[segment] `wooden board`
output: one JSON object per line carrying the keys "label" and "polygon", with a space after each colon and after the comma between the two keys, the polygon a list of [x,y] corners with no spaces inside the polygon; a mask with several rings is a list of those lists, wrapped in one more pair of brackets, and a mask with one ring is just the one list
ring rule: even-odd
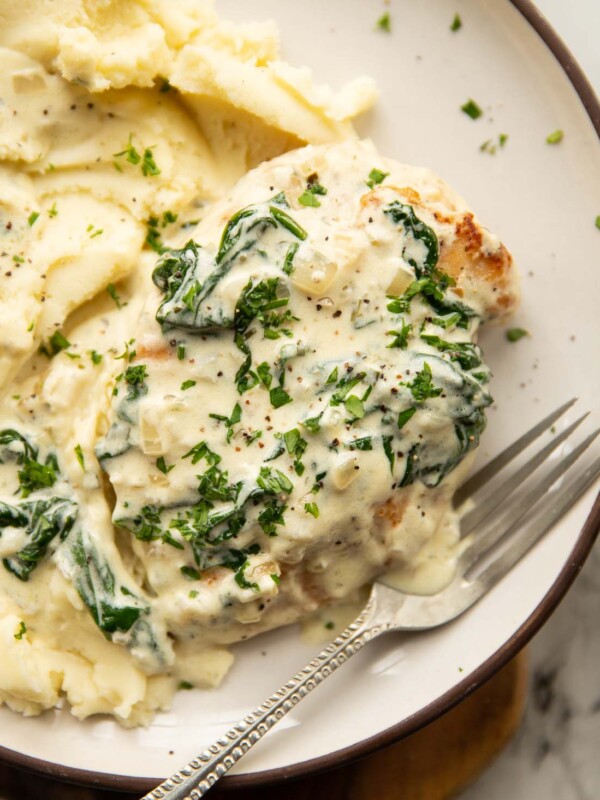
{"label": "wooden board", "polygon": [[[290,800],[401,800],[447,800],[475,779],[508,742],[518,727],[523,711],[527,686],[527,655],[522,652],[498,674],[459,705],[431,725],[400,742],[363,760],[325,774],[282,785],[234,792],[213,790],[210,796],[215,800],[226,798],[241,800]],[[127,800],[136,796],[76,787],[47,780],[0,765],[0,800]]]}

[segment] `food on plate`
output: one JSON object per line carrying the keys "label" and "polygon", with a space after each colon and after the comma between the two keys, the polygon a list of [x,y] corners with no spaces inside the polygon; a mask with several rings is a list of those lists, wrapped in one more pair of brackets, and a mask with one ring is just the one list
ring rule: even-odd
{"label": "food on plate", "polygon": [[[169,704],[176,686],[216,686],[233,663],[228,646],[269,629],[302,619],[324,606],[354,598],[365,584],[393,569],[397,583],[414,592],[436,591],[451,577],[458,546],[458,524],[451,497],[468,469],[485,423],[490,372],[475,341],[480,323],[508,316],[517,302],[516,274],[507,249],[478,223],[462,199],[433,173],[382,157],[371,143],[356,140],[348,120],[373,100],[371,85],[363,80],[337,95],[313,87],[308,76],[274,60],[275,44],[258,25],[236,29],[215,19],[209,4],[182,4],[175,14],[139,3],[125,29],[113,3],[89,13],[73,2],[51,17],[50,38],[24,20],[3,33],[5,78],[16,115],[43,121],[12,128],[3,141],[7,265],[1,289],[3,396],[0,412],[0,662],[0,700],[29,715],[66,700],[76,717],[108,712],[127,725],[144,723]],[[239,91],[241,79],[257,82],[255,99]],[[266,108],[265,81],[279,93]]]}

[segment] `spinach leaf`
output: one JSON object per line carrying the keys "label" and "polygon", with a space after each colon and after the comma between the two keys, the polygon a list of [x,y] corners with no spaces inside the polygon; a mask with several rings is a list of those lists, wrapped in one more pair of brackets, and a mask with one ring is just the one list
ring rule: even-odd
{"label": "spinach leaf", "polygon": [[[394,200],[384,209],[384,213],[395,224],[402,227],[406,238],[406,242],[403,248],[402,257],[414,268],[417,279],[433,273],[439,259],[439,247],[437,237],[432,229],[417,217],[412,206]],[[423,245],[424,253],[416,258],[409,254],[410,249],[415,250],[414,246],[417,241]]]}
{"label": "spinach leaf", "polygon": [[76,503],[64,498],[56,497],[49,500],[39,500],[22,503],[15,507],[0,503],[0,535],[4,527],[12,527],[25,528],[28,543],[15,554],[3,559],[4,567],[22,581],[27,581],[31,573],[45,557],[51,544],[55,539],[64,540],[76,520],[78,508]]}

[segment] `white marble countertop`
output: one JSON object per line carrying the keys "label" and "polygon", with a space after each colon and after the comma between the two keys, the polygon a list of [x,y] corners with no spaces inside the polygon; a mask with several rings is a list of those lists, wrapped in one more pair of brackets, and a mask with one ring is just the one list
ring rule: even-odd
{"label": "white marble countertop", "polygon": [[[519,731],[502,755],[472,787],[461,795],[461,800],[597,800],[600,796],[600,547],[597,543],[583,570],[559,608],[530,645],[531,683],[524,719]],[[597,43],[600,30],[600,0],[537,0],[537,5],[561,36],[588,76],[597,93],[600,94],[600,48]]]}

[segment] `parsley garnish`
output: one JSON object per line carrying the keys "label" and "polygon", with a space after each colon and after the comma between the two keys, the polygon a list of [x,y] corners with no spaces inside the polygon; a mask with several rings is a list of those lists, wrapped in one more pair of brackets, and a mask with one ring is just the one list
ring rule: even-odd
{"label": "parsley garnish", "polygon": [[181,566],[180,571],[184,577],[190,580],[200,580],[201,578],[200,572],[196,569],[192,567],[188,566]]}
{"label": "parsley garnish", "polygon": [[347,412],[351,414],[354,419],[361,419],[365,416],[365,412],[362,400],[358,396],[354,395],[350,395],[344,402],[345,407]]}
{"label": "parsley garnish", "polygon": [[406,349],[408,344],[408,338],[412,331],[412,323],[405,324],[401,318],[401,326],[400,330],[394,330],[386,331],[386,335],[391,335],[395,337],[393,341],[386,347],[390,348],[397,348]]}
{"label": "parsley garnish", "polygon": [[300,424],[307,429],[310,433],[316,433],[320,431],[320,421],[324,412],[321,412],[320,414],[314,417],[304,419]]}
{"label": "parsley garnish", "polygon": [[272,537],[277,535],[276,525],[285,525],[284,513],[287,508],[286,504],[281,504],[276,499],[268,502],[263,510],[258,516],[258,521],[264,533]]}
{"label": "parsley garnish", "polygon": [[71,342],[59,331],[55,331],[49,339],[48,342],[48,346],[42,345],[40,348],[40,352],[50,358],[71,346]]}
{"label": "parsley garnish", "polygon": [[596,228],[600,229],[600,215],[598,215],[597,217],[596,215],[595,224]]}
{"label": "parsley garnish", "polygon": [[91,351],[88,351],[91,360],[93,364],[97,366],[101,363],[103,359],[103,355],[94,350],[89,350]]}
{"label": "parsley garnish", "polygon": [[512,343],[516,342],[525,337],[530,336],[530,333],[526,330],[522,328],[511,328],[506,331],[506,337],[508,341]]}
{"label": "parsley garnish", "polygon": [[121,309],[125,304],[122,303],[120,298],[115,287],[113,283],[109,283],[106,290],[109,295],[115,303],[118,309]]}
{"label": "parsley garnish", "polygon": [[417,410],[416,407],[411,407],[400,413],[398,417],[397,424],[399,429],[403,428],[409,420],[410,420]]}
{"label": "parsley garnish", "polygon": [[564,131],[558,129],[546,136],[546,143],[551,144],[558,144],[563,140],[564,136]]}
{"label": "parsley garnish", "polygon": [[393,471],[395,460],[395,455],[393,451],[392,445],[393,437],[390,435],[384,435],[382,438],[383,449],[386,456],[390,465],[390,471],[393,475]]}
{"label": "parsley garnish", "polygon": [[180,386],[181,391],[184,391],[195,386],[197,382],[195,380],[189,379],[182,382],[181,387]]}
{"label": "parsley garnish", "polygon": [[295,428],[283,434],[283,438],[288,454],[294,457],[294,469],[298,475],[303,475],[305,468],[301,461],[302,456],[308,445],[308,443],[301,435],[298,429]]}
{"label": "parsley garnish", "polygon": [[410,389],[414,399],[418,402],[424,402],[425,400],[439,396],[442,392],[442,388],[437,388],[433,386],[432,377],[432,372],[429,364],[425,362],[422,370],[418,371],[413,381],[404,384]]}
{"label": "parsley garnish", "polygon": [[383,31],[387,33],[391,33],[391,17],[389,12],[385,12],[376,22],[376,28]]}
{"label": "parsley garnish", "polygon": [[462,21],[460,15],[457,13],[455,13],[454,17],[450,26],[450,31],[454,32],[458,31],[462,26]]}
{"label": "parsley garnish", "polygon": [[78,444],[74,447],[74,451],[78,462],[83,470],[85,471],[85,460],[83,452],[80,444]]}
{"label": "parsley garnish", "polygon": [[125,381],[130,387],[127,397],[128,400],[132,400],[136,399],[147,392],[146,378],[148,378],[147,367],[144,363],[139,365],[128,367],[124,374]]}
{"label": "parsley garnish", "polygon": [[462,105],[461,108],[462,111],[473,120],[477,119],[483,115],[483,112],[479,105],[472,99],[470,99]]}
{"label": "parsley garnish", "polygon": [[181,343],[177,345],[177,358],[181,361],[185,359],[186,348],[185,344]]}
{"label": "parsley garnish", "polygon": [[282,267],[283,271],[288,275],[292,274],[294,270],[293,261],[300,245],[296,242],[291,242],[287,250]]}
{"label": "parsley garnish", "polygon": [[[187,681],[183,681],[183,680],[178,683],[178,690],[190,690],[194,689],[194,685]],[[159,90],[163,92],[163,89]],[[184,570],[183,566],[181,569]]]}
{"label": "parsley garnish", "polygon": [[31,228],[39,217],[41,213],[34,211],[29,215],[28,220],[28,224]]}
{"label": "parsley garnish", "polygon": [[[229,417],[223,415],[211,413],[209,417],[225,423],[227,427],[227,435],[226,440],[229,444],[234,433],[233,426],[237,424],[241,421],[241,406],[237,403],[236,403]],[[250,442],[246,443],[250,445]]]}
{"label": "parsley garnish", "polygon": [[288,494],[292,492],[293,488],[293,484],[281,471],[267,467],[261,467],[259,476],[257,479],[257,484],[266,494],[275,495],[282,492]]}
{"label": "parsley garnish", "polygon": [[348,450],[370,451],[373,449],[372,444],[372,437],[368,436],[366,437],[358,438],[347,444]]}
{"label": "parsley garnish", "polygon": [[288,393],[280,386],[273,388],[269,390],[270,401],[274,408],[278,408],[292,402],[292,399]]}
{"label": "parsley garnish", "polygon": [[320,207],[321,204],[316,195],[320,195],[322,196],[327,195],[327,189],[320,184],[317,180],[312,181],[309,179],[306,190],[298,197],[298,202],[305,207]]}
{"label": "parsley garnish", "polygon": [[276,585],[279,585],[281,580],[279,575],[278,575],[274,573],[270,574],[270,576],[273,581]]}
{"label": "parsley garnish", "polygon": [[56,217],[58,213],[58,211],[56,207],[56,202],[54,202],[52,206],[48,211],[48,216],[52,218]]}
{"label": "parsley garnish", "polygon": [[[130,134],[127,145],[125,149],[114,154],[114,158],[119,158],[124,156],[126,161],[134,165],[141,165],[142,174],[145,176],[155,176],[160,174],[160,170],[156,164],[152,153],[154,146],[144,148],[142,156],[132,143],[133,134]],[[115,161],[114,164],[118,171],[122,171],[121,164]]]}
{"label": "parsley garnish", "polygon": [[159,456],[156,461],[156,467],[165,475],[169,473],[175,466],[174,464],[168,466],[163,456]]}
{"label": "parsley garnish", "polygon": [[304,508],[305,512],[311,514],[315,519],[319,517],[320,512],[317,504],[313,502],[309,502],[304,504]]}
{"label": "parsley garnish", "polygon": [[377,185],[381,184],[389,174],[380,170],[374,167],[370,172],[368,178],[366,182],[367,186],[372,189]]}
{"label": "parsley garnish", "polygon": [[24,636],[27,631],[27,627],[24,621],[22,619],[19,624],[18,630],[14,634],[14,638],[17,640],[22,640]]}
{"label": "parsley garnish", "polygon": [[205,441],[201,441],[189,450],[182,458],[186,458],[191,457],[191,462],[193,465],[197,464],[200,460],[205,459],[210,466],[213,466],[219,464],[221,460],[220,456],[212,451],[210,449]]}

